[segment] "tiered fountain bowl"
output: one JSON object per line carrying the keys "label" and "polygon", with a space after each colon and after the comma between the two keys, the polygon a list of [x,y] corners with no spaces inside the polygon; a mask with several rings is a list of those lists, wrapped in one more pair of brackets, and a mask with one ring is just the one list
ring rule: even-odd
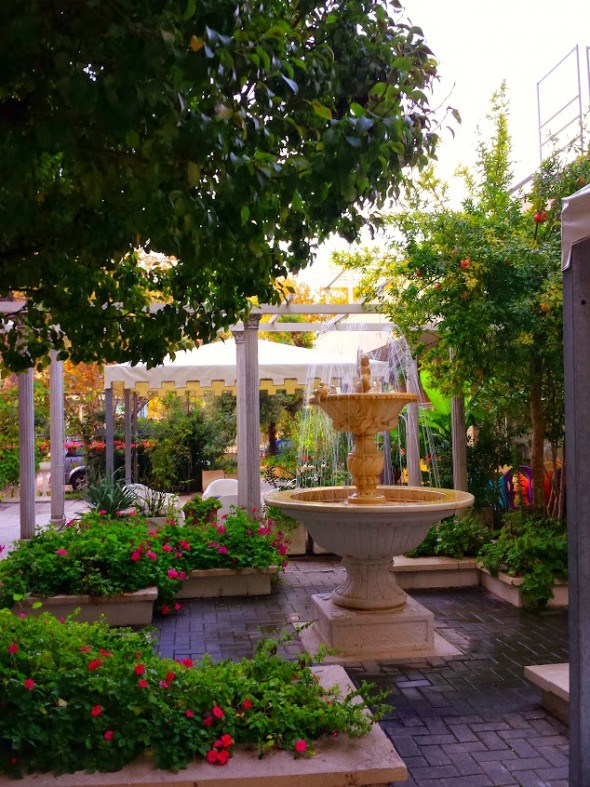
{"label": "tiered fountain bowl", "polygon": [[310,402],[322,408],[331,417],[335,430],[353,433],[354,447],[347,460],[354,487],[320,487],[268,493],[265,499],[268,505],[275,506],[302,523],[321,547],[342,557],[347,574],[345,581],[330,594],[313,596],[315,623],[311,630],[312,646],[321,642],[339,650],[342,657],[393,657],[407,653],[424,655],[435,653],[433,615],[399,588],[391,567],[394,556],[403,554],[419,545],[433,524],[473,504],[473,495],[462,491],[425,487],[379,486],[378,480],[383,468],[383,457],[375,443],[375,434],[396,428],[400,411],[406,404],[417,401],[417,394],[376,392],[371,388],[368,359],[363,355],[354,393],[335,393],[325,385],[315,390]]}

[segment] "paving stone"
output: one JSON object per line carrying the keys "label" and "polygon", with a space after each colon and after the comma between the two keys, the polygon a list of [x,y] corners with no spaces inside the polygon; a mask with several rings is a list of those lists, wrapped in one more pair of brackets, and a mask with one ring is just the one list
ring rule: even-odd
{"label": "paving stone", "polygon": [[[391,692],[388,702],[391,710],[380,723],[406,762],[410,775],[403,787],[474,787],[505,786],[567,787],[568,728],[540,707],[540,691],[523,679],[524,664],[567,661],[567,612],[557,611],[541,615],[514,608],[478,588],[439,591],[413,591],[414,597],[434,613],[437,631],[457,645],[462,654],[451,658],[407,659],[400,663],[371,661],[345,665],[354,683],[367,680]],[[323,564],[319,555],[317,560],[291,561],[279,587],[268,597],[191,600],[185,603],[179,616],[157,619],[158,647],[163,656],[199,659],[207,652],[216,660],[227,658],[237,660],[251,655],[259,639],[287,632],[295,638],[281,649],[287,658],[295,660],[302,649],[293,625],[312,619],[311,594],[330,591],[344,575],[334,558]]]}

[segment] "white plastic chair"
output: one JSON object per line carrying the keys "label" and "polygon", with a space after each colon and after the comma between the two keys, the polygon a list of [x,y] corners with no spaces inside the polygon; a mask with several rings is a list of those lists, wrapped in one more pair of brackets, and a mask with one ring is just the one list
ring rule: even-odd
{"label": "white plastic chair", "polygon": [[213,497],[218,498],[223,505],[218,511],[218,517],[221,519],[224,515],[228,515],[232,506],[237,506],[238,502],[238,483],[237,479],[223,478],[225,479],[216,479],[209,484],[203,494],[203,499],[207,499]]}

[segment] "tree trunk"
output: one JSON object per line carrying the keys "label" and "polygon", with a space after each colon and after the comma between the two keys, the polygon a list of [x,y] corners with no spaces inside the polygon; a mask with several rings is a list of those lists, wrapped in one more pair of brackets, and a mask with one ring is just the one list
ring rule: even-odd
{"label": "tree trunk", "polygon": [[532,432],[531,461],[533,484],[533,508],[539,512],[543,512],[545,507],[544,498],[544,453],[545,419],[541,395],[541,385],[539,380],[540,374],[535,376],[531,387],[530,398],[530,411]]}

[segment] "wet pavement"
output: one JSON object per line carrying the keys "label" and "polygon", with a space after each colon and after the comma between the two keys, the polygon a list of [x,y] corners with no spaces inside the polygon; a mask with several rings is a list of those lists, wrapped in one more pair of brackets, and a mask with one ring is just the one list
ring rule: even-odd
{"label": "wet pavement", "polygon": [[[486,787],[494,785],[535,785],[539,787],[566,787],[568,783],[568,728],[540,706],[540,690],[523,679],[524,665],[567,661],[567,613],[560,611],[533,613],[510,606],[480,588],[439,591],[414,591],[412,595],[435,614],[436,630],[460,650],[461,655],[443,659],[407,659],[402,662],[366,662],[345,666],[355,684],[365,679],[389,690],[391,709],[381,724],[407,765],[411,777],[404,785],[426,787]],[[293,625],[311,619],[311,594],[332,589],[344,574],[336,558],[318,557],[291,560],[280,585],[271,596],[189,601],[177,617],[156,620],[161,654],[175,658],[209,655],[215,659],[248,657],[259,638],[294,631]],[[296,637],[282,652],[294,658],[301,648]]]}

